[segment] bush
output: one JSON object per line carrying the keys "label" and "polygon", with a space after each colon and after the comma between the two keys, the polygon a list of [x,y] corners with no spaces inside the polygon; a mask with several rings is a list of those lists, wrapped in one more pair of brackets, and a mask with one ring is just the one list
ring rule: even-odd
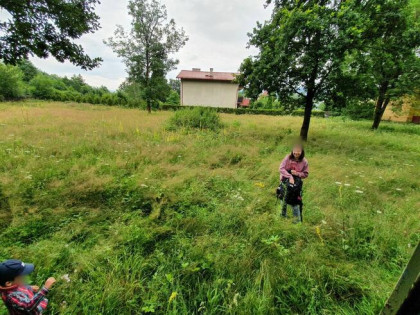
{"label": "bush", "polygon": [[0,95],[4,99],[17,99],[23,97],[23,73],[19,68],[7,65],[0,63]]}
{"label": "bush", "polygon": [[171,90],[170,94],[166,101],[168,104],[173,105],[179,105],[180,103],[180,97],[178,93],[176,91],[172,90]]}
{"label": "bush", "polygon": [[[321,110],[312,110],[312,117],[325,117],[325,111]],[[294,116],[304,116],[304,109],[297,109],[292,112],[293,117]]]}
{"label": "bush", "polygon": [[348,103],[348,104],[342,111],[343,115],[348,117],[354,120],[369,119],[373,119],[374,111],[375,106],[373,102],[352,101]]}
{"label": "bush", "polygon": [[219,115],[216,111],[208,108],[197,107],[192,109],[185,109],[175,112],[174,117],[173,115],[169,121],[169,129],[174,130],[179,128],[194,129],[207,129],[211,130],[216,131],[222,127]]}
{"label": "bush", "polygon": [[49,77],[43,74],[38,74],[30,81],[31,91],[32,95],[36,98],[43,99],[55,99],[56,95],[53,85],[54,84],[53,80]]}
{"label": "bush", "polygon": [[[202,108],[207,108],[215,111],[219,113],[224,113],[240,115],[246,114],[261,115],[270,115],[275,116],[282,115],[286,115],[286,112],[284,110],[276,109],[258,109],[236,108],[223,108],[203,107],[199,107]],[[196,106],[180,106],[164,104],[160,106],[161,111],[162,110],[180,110],[188,108],[191,109],[196,108]]]}

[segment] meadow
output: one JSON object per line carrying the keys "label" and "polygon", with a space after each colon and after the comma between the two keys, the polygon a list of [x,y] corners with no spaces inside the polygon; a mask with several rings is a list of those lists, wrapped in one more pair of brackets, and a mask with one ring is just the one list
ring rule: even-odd
{"label": "meadow", "polygon": [[[383,122],[378,131],[370,131],[371,121],[353,121],[342,118],[313,118],[306,153],[310,166],[310,175],[304,185],[304,224],[294,225],[290,219],[281,219],[274,192],[279,180],[278,167],[299,131],[302,118],[220,114],[225,127],[219,131],[168,129],[166,124],[174,112],[154,112],[150,114],[139,110],[71,103],[28,101],[0,104],[0,260],[12,257],[35,263],[37,268],[30,281],[40,286],[50,275],[60,279],[49,296],[49,314],[359,314],[377,314],[383,306],[420,238],[420,195],[418,173],[420,166],[420,126]],[[1,305],[0,315],[7,311]]]}

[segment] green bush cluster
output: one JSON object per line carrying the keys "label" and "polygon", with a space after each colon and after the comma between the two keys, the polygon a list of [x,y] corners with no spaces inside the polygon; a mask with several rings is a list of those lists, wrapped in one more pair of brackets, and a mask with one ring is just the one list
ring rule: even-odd
{"label": "green bush cluster", "polygon": [[373,119],[374,112],[375,108],[375,103],[371,102],[350,101],[346,107],[342,109],[342,114],[354,120],[369,119]]}
{"label": "green bush cluster", "polygon": [[18,68],[0,63],[0,101],[4,100],[13,99],[19,99],[24,96],[23,75],[22,71]]}
{"label": "green bush cluster", "polygon": [[222,127],[222,123],[218,114],[215,110],[207,108],[199,107],[193,108],[187,108],[182,110],[176,111],[174,115],[169,119],[168,129],[172,130],[176,130],[180,128],[191,129],[199,129],[201,130],[206,129],[216,131]]}
{"label": "green bush cluster", "polygon": [[[63,102],[69,101],[81,103],[99,104],[112,106],[117,105],[135,108],[146,108],[145,101],[141,98],[141,93],[133,93],[133,89],[138,92],[139,87],[125,84],[116,92],[112,92],[103,86],[98,88],[88,85],[79,74],[70,78],[47,74],[40,71],[28,61],[23,61],[16,66],[6,65],[0,62],[0,101],[13,100],[18,100],[24,98],[34,98],[44,100],[62,101]],[[179,104],[179,95],[174,90],[168,99],[171,104]]]}
{"label": "green bush cluster", "polygon": [[[312,116],[315,117],[325,117],[325,111],[321,110],[314,110],[316,109],[312,110]],[[304,116],[304,109],[295,109],[297,110],[293,110],[292,113],[293,116]]]}
{"label": "green bush cluster", "polygon": [[[224,113],[240,115],[248,114],[253,115],[264,115],[277,116],[290,115],[287,111],[279,109],[259,109],[237,108],[221,108],[199,107],[202,108],[206,108],[211,109],[219,113]],[[160,106],[160,110],[173,110],[175,111],[185,109],[192,109],[197,107],[195,106],[181,106],[165,104]],[[325,117],[325,111],[317,110],[313,110],[311,115],[318,117]],[[292,115],[297,116],[304,116],[304,109],[293,110]]]}

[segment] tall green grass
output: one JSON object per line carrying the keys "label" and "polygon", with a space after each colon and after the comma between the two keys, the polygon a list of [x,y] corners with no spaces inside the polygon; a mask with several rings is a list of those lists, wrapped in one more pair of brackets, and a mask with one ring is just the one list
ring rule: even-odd
{"label": "tall green grass", "polygon": [[278,183],[278,166],[299,130],[301,118],[221,115],[224,128],[217,132],[207,129],[185,132],[167,129],[168,121],[177,113],[161,112],[150,114],[134,110],[55,103],[29,103],[0,104],[0,202],[1,206],[0,259],[17,258],[36,263],[37,269],[31,280],[39,286],[49,276],[69,275],[71,282],[59,281],[49,297],[51,314],[121,314],[144,313],[169,314],[378,314],[420,238],[418,167],[420,131],[418,126],[384,123],[378,132],[369,131],[370,122],[314,118],[306,150],[311,173],[304,185],[304,224],[297,226],[280,218],[273,191]]}

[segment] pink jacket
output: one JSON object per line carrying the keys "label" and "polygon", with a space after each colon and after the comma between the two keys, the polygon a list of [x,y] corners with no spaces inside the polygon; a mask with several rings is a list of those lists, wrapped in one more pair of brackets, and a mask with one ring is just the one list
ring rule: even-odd
{"label": "pink jacket", "polygon": [[290,158],[290,157],[289,153],[283,160],[279,168],[280,175],[280,179],[282,182],[282,180],[287,178],[291,178],[293,176],[287,171],[294,170],[298,173],[297,175],[303,179],[303,178],[307,178],[309,174],[309,167],[308,162],[305,157],[302,161],[296,161]]}

